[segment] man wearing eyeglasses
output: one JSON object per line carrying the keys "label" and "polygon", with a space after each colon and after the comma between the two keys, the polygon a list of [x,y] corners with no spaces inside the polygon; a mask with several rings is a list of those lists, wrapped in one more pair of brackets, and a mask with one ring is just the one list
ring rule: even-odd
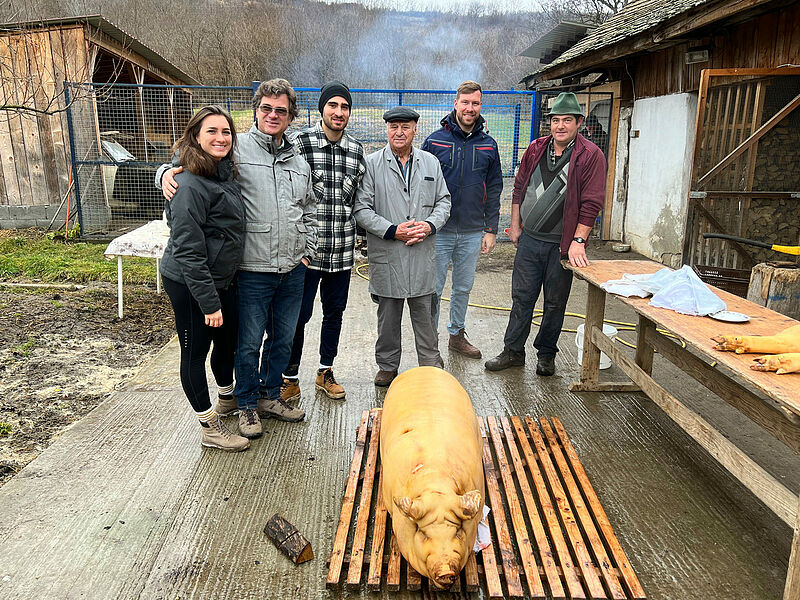
{"label": "man wearing eyeglasses", "polygon": [[[236,387],[233,393],[220,393],[216,411],[221,416],[239,413],[240,434],[251,439],[262,435],[261,417],[293,422],[303,420],[305,413],[282,400],[280,394],[282,374],[288,363],[302,298],[306,268],[315,257],[317,246],[316,204],[310,168],[284,134],[297,113],[296,93],[284,78],[261,82],[254,96],[255,122],[247,133],[238,134],[235,162],[245,206],[246,222],[244,257],[238,271],[238,341],[235,361]],[[162,187],[165,197],[171,198],[177,188],[173,176],[179,169],[164,172]],[[263,341],[261,366],[258,360]],[[262,385],[267,393],[261,395]]]}

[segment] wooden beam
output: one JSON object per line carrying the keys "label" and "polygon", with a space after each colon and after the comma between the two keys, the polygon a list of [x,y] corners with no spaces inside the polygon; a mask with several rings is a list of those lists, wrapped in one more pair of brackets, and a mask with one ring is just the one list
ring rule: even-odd
{"label": "wooden beam", "polygon": [[768,473],[745,453],[726,438],[710,424],[684,405],[646,374],[626,353],[615,347],[613,342],[597,328],[591,330],[591,339],[601,350],[611,357],[615,364],[643,389],[652,400],[680,427],[782,520],[794,528],[798,514],[798,497]]}
{"label": "wooden beam", "polygon": [[610,230],[614,197],[614,187],[616,167],[616,159],[617,139],[619,131],[619,122],[621,107],[621,99],[618,93],[614,95],[611,108],[611,121],[609,129],[608,166],[606,184],[606,191],[602,225],[602,240],[610,240]]}
{"label": "wooden beam", "polygon": [[794,532],[785,587],[784,591],[783,600],[797,600],[800,596],[800,505],[798,508],[798,516],[797,521],[794,527]]}
{"label": "wooden beam", "polygon": [[719,163],[697,181],[698,186],[703,184],[711,179],[740,156],[780,122],[783,118],[789,114],[800,105],[800,93],[786,105],[777,113],[729,154]]}

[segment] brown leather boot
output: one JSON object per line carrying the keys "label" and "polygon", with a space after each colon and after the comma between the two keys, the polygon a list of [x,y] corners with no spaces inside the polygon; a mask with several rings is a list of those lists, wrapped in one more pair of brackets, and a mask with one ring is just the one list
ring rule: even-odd
{"label": "brown leather boot", "polygon": [[397,370],[387,371],[383,370],[379,370],[375,377],[374,381],[374,385],[380,387],[389,387],[392,382],[397,375]]}
{"label": "brown leather boot", "polygon": [[456,335],[450,335],[448,347],[455,352],[471,358],[480,359],[482,356],[481,351],[470,343],[466,338],[465,332],[462,328]]}

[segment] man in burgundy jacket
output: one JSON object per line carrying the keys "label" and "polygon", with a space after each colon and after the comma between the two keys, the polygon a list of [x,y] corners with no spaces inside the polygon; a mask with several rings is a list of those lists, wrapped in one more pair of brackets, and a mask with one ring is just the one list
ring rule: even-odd
{"label": "man in burgundy jacket", "polygon": [[562,267],[560,260],[565,254],[574,267],[588,266],[585,244],[596,218],[603,206],[605,194],[606,162],[600,148],[578,133],[584,121],[583,113],[575,94],[565,92],[558,96],[550,112],[551,135],[533,141],[524,154],[514,183],[510,232],[509,237],[517,248],[512,277],[512,308],[504,338],[504,349],[499,355],[485,363],[486,370],[496,371],[525,364],[525,344],[530,332],[532,315],[540,292],[544,288],[544,313],[539,331],[534,341],[538,360],[536,371],[539,376],[551,376],[555,371],[554,360],[572,281],[572,272]]}

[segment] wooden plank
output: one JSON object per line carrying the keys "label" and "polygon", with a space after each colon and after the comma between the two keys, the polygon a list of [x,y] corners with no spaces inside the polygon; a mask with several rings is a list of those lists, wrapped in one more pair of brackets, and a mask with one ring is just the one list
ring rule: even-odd
{"label": "wooden plank", "polygon": [[559,418],[552,416],[552,422],[575,475],[614,560],[614,567],[619,570],[620,575],[627,590],[631,597],[638,600],[647,597],[617,537],[582,464]]}
{"label": "wooden plank", "polygon": [[606,181],[606,191],[602,227],[602,240],[609,240],[614,199],[614,187],[616,168],[616,161],[617,139],[619,132],[619,119],[621,108],[621,100],[618,93],[614,95],[611,110],[611,122],[609,128],[608,165],[608,169]]}
{"label": "wooden plank", "polygon": [[549,422],[545,417],[540,417],[539,423],[549,443],[550,451],[560,471],[562,479],[565,484],[575,510],[595,559],[595,563],[599,570],[610,596],[615,600],[626,600],[626,595],[614,570],[610,560],[579,487],[576,482],[568,463]]}
{"label": "wooden plank", "polygon": [[526,460],[537,495],[539,499],[558,560],[571,598],[576,599],[587,598],[570,553],[552,501],[535,456],[531,447],[521,419],[515,415],[511,420],[516,436]]}
{"label": "wooden plank", "polygon": [[646,335],[647,343],[655,347],[660,354],[745,415],[795,452],[800,452],[800,427],[787,418],[786,414],[781,411],[779,405],[767,399],[760,398],[712,366],[686,351],[677,344],[654,331]]}
{"label": "wooden plank", "polygon": [[57,107],[61,111],[51,117],[51,128],[59,178],[59,191],[62,199],[66,194],[70,184],[69,171],[71,164],[71,157],[69,147],[69,139],[66,115],[66,107],[64,93],[64,82],[67,78],[64,61],[64,49],[60,30],[51,30],[49,33],[50,43],[48,47],[51,53],[50,59],[54,84],[54,92],[58,98]]}
{"label": "wooden plank", "polygon": [[[527,438],[518,418],[519,429],[513,426],[508,418],[505,417],[501,420],[517,478],[527,511],[528,519],[531,524],[542,567],[550,588],[550,594],[553,599],[559,599],[566,598],[559,574],[553,551],[547,538],[540,513],[536,505],[533,493],[528,482],[523,462],[514,437],[514,431],[524,439],[527,446]],[[565,577],[571,577],[570,583],[577,585],[569,586],[571,598],[582,597],[583,592],[567,551],[566,555],[567,559],[564,570]],[[544,511],[549,511],[548,525],[552,533],[554,523],[557,529],[557,518],[548,494],[545,489],[540,491],[537,484],[537,490]],[[539,482],[543,483],[534,459],[534,468],[536,469]],[[563,537],[558,529],[558,536],[563,544]],[[532,459],[532,454],[528,445],[528,453]],[[561,550],[567,550],[565,544]],[[573,594],[573,588],[577,594]]]}
{"label": "wooden plank", "polygon": [[338,586],[341,573],[357,487],[360,473],[367,433],[369,414],[369,410],[363,410],[358,428],[356,445],[345,489],[344,497],[330,560],[330,565],[325,587],[330,589]]}
{"label": "wooden plank", "polygon": [[[25,144],[24,128],[21,114],[14,112],[8,114],[13,161],[19,186],[18,191],[17,205],[28,206],[33,205]],[[24,62],[19,55],[20,49],[24,47],[18,36],[9,36],[7,39],[9,43],[9,56],[12,72],[12,81],[4,82],[5,96],[17,106],[23,102],[25,83],[20,84],[19,78],[25,77],[25,73],[20,73],[19,69],[25,67],[19,63]]]}
{"label": "wooden plank", "polygon": [[407,571],[406,576],[407,591],[419,591],[422,586],[422,577],[410,564],[406,562]]}
{"label": "wooden plank", "polygon": [[789,559],[789,563],[784,591],[783,600],[796,600],[800,599],[800,506],[798,506],[797,513],[797,520],[794,526],[794,531],[792,545]]}
{"label": "wooden plank", "polygon": [[383,481],[382,469],[379,468],[379,474],[377,492],[375,506],[375,514],[367,583],[367,588],[372,591],[376,591],[380,590],[381,578],[383,563],[383,553],[386,536],[387,511],[383,501],[382,491]]}
{"label": "wooden plank", "polygon": [[566,493],[563,488],[556,469],[552,462],[549,449],[539,431],[536,421],[529,417],[525,417],[525,422],[537,453],[539,461],[545,473],[553,497],[558,508],[563,528],[583,578],[583,582],[590,598],[598,599],[607,597],[606,593],[599,578],[595,567],[572,510]]}
{"label": "wooden plank", "polygon": [[470,593],[478,591],[480,588],[480,583],[478,575],[477,563],[475,554],[473,551],[469,556],[464,571],[466,591]]}
{"label": "wooden plank", "polygon": [[638,320],[636,349],[635,360],[636,364],[646,373],[651,374],[653,363],[653,346],[647,342],[647,336],[649,332],[657,335],[655,324],[649,319],[640,314]]}
{"label": "wooden plank", "polygon": [[352,590],[360,587],[364,556],[364,551],[370,517],[370,510],[374,484],[374,479],[378,453],[380,432],[380,426],[382,411],[374,408],[370,413],[372,424],[370,432],[369,446],[366,463],[363,470],[360,500],[355,532],[351,546],[350,559],[346,581],[346,587]]}
{"label": "wooden plank", "polygon": [[401,556],[395,535],[392,529],[391,533],[390,546],[390,553],[387,568],[387,574],[386,579],[387,583],[386,587],[387,591],[398,591],[400,588],[401,562]]}
{"label": "wooden plank", "polygon": [[592,332],[593,340],[633,381],[637,382],[652,400],[680,427],[757,497],[780,518],[790,526],[794,525],[797,510],[796,495],[780,483],[706,421],[682,404],[641,370],[626,354],[618,350],[609,339],[595,328]]}
{"label": "wooden plank", "polygon": [[[0,199],[0,204],[14,206],[21,204],[21,194],[16,165],[15,151],[12,142],[12,133],[14,128],[11,120],[19,117],[8,111],[0,111],[0,168],[3,172],[3,178],[5,190],[5,196]],[[14,91],[13,79],[14,75],[11,59],[11,49],[8,37],[0,37],[0,102],[5,104],[11,102]]]}
{"label": "wooden plank", "polygon": [[483,461],[487,492],[492,515],[495,526],[496,535],[495,540],[499,550],[509,597],[519,598],[523,597],[523,593],[510,536],[506,521],[504,509],[497,478],[496,471],[488,441],[484,419],[479,419],[483,441]]}
{"label": "wooden plank", "polygon": [[[520,554],[522,566],[528,587],[528,591],[531,597],[544,599],[545,595],[526,525],[503,444],[496,417],[491,416],[486,419],[492,441],[510,513],[516,541],[516,546]],[[549,554],[549,548],[539,516],[537,511],[531,519],[537,543],[544,542]],[[563,592],[561,584],[550,560],[550,564],[542,563],[548,570],[548,581],[552,589],[561,590],[559,595],[563,597]],[[513,444],[513,438],[507,440],[509,445]],[[510,428],[505,432],[508,439],[510,432]]]}
{"label": "wooden plank", "polygon": [[[583,358],[580,380],[582,384],[597,385],[599,380],[600,352],[591,342],[588,336],[584,335]],[[585,330],[590,331],[592,327],[597,326],[602,327],[605,309],[605,292],[597,286],[590,286],[588,292],[585,322]]]}
{"label": "wooden plank", "polygon": [[[723,225],[719,223],[715,217],[709,213],[708,209],[697,199],[691,198],[690,202],[701,215],[705,218],[706,222],[714,228],[717,232],[724,233],[729,233]],[[738,252],[749,266],[752,266],[756,262],[748,250],[741,244],[733,240],[728,240],[729,244]]]}

